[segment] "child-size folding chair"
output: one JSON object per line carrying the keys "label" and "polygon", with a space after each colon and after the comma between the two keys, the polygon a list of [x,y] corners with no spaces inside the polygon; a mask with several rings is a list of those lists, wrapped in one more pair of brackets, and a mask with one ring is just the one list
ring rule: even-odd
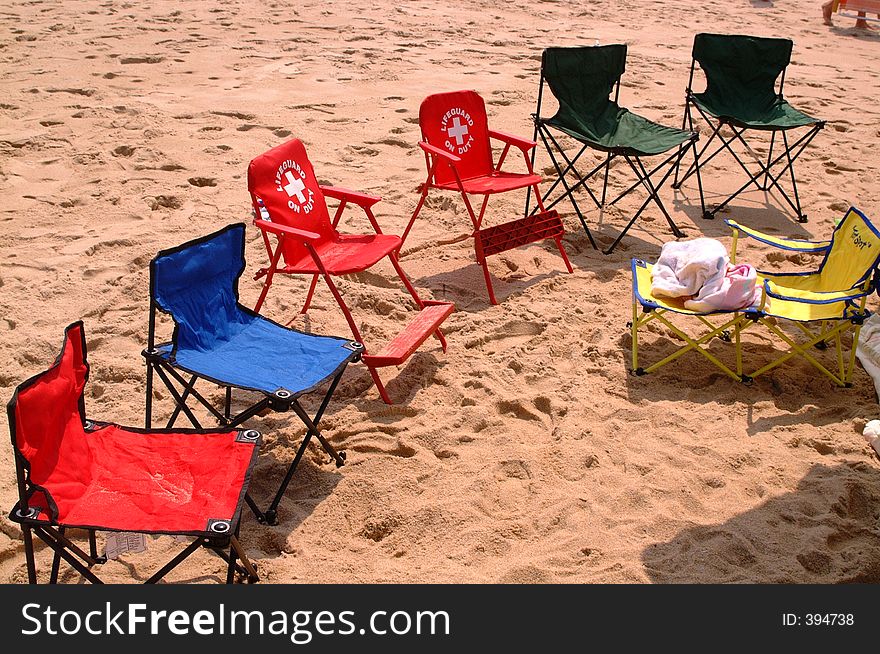
{"label": "child-size folding chair", "polygon": [[[793,164],[826,123],[795,109],[783,96],[786,69],[791,59],[793,42],[788,39],[702,33],[695,37],[682,127],[694,128],[692,106],[713,131],[702,149],[693,148],[694,161],[680,178],[678,164],[672,188],[677,188],[693,174],[697,174],[702,213],[703,218],[710,219],[751,186],[764,191],[775,189],[794,211],[799,222],[806,222],[807,218],[801,207]],[[700,170],[723,151],[729,152],[748,177],[748,181],[710,211],[706,207]],[[757,132],[770,132],[766,162],[762,161],[744,136]],[[706,91],[697,94],[692,89],[696,64],[703,70],[707,81]],[[757,167],[754,173],[733,146],[737,145],[752,158]],[[787,172],[793,198],[780,182]],[[799,139],[789,138],[789,131],[805,129]],[[781,136],[783,146],[781,154],[776,148],[777,133]],[[705,154],[717,138],[720,143],[712,153]]]}
{"label": "child-size folding chair", "polygon": [[[432,334],[438,339],[444,352],[447,345],[440,326],[454,309],[453,303],[422,300],[400,266],[397,253],[403,241],[399,236],[383,234],[372,212],[372,206],[381,199],[341,188],[319,185],[301,140],[293,139],[251,160],[248,170],[248,185],[252,200],[256,224],[260,229],[271,265],[256,272],[255,279],[266,278],[254,310],[259,311],[276,274],[311,274],[312,280],[302,311],[307,313],[319,277],[323,277],[340,307],[356,340],[363,343],[360,332],[332,277],[365,271],[387,256],[419,310],[407,326],[390,342],[377,352],[365,346],[362,357],[384,402],[392,404],[377,370],[382,367],[402,365]],[[362,208],[376,233],[369,235],[340,234],[336,228],[349,201]],[[331,224],[325,197],[335,198],[340,201]],[[277,237],[276,247],[272,247],[270,235]]]}
{"label": "child-size folding chair", "polygon": [[[643,187],[647,192],[647,197],[614,241],[603,253],[610,254],[623,237],[653,200],[676,237],[683,236],[660,199],[659,192],[688,145],[697,140],[697,134],[657,124],[618,105],[621,78],[625,70],[627,46],[622,43],[602,46],[550,48],[543,51],[537,104],[534,116],[536,139],[539,134],[556,171],[557,177],[543,198],[545,202],[561,184],[564,191],[546,205],[548,209],[568,198],[595,249],[596,243],[575,196],[575,191],[584,190],[599,210],[605,210],[610,167],[617,157],[624,159],[637,180],[608,204],[612,206],[637,188]],[[599,151],[606,156],[587,173],[581,175],[576,166],[587,149]],[[545,83],[558,102],[558,110],[550,118],[541,116],[543,93]],[[571,157],[554,134],[554,130],[582,144],[575,155]],[[590,178],[603,171],[604,179],[601,194],[597,195],[588,185]],[[671,150],[675,150],[649,171],[641,159],[667,154]],[[651,177],[660,174],[659,182]],[[609,98],[613,89],[614,99]]]}
{"label": "child-size folding chair", "polygon": [[[475,91],[457,91],[431,95],[421,103],[419,117],[422,139],[419,145],[424,152],[428,178],[420,188],[421,196],[402,237],[406,239],[424,204],[431,188],[460,192],[472,223],[476,259],[482,267],[491,305],[497,304],[486,257],[531,243],[550,239],[554,241],[569,273],[573,271],[561,242],[565,229],[556,211],[545,211],[537,188],[542,178],[534,173],[528,152],[534,149],[536,142],[489,129],[484,100]],[[482,226],[490,195],[523,189],[533,189],[539,199],[540,213],[489,227]],[[503,170],[502,166],[512,146],[522,151],[527,173],[518,173]],[[494,164],[490,139],[496,139],[505,145]],[[478,214],[474,211],[468,195],[483,195],[483,200]]]}
{"label": "child-size folding chair", "polygon": [[[855,352],[861,326],[870,313],[866,306],[866,298],[877,289],[880,254],[880,233],[864,215],[855,208],[850,209],[835,230],[830,241],[807,241],[782,238],[765,234],[727,220],[734,237],[731,260],[735,262],[738,239],[744,236],[783,250],[825,255],[817,270],[797,273],[777,273],[759,272],[758,281],[762,289],[761,302],[737,312],[700,313],[686,310],[680,301],[651,296],[651,267],[643,261],[633,260],[633,285],[632,362],[633,372],[639,375],[652,372],[692,350],[700,352],[734,380],[749,381],[772,370],[796,356],[802,357],[838,386],[850,387],[855,360]],[[787,351],[769,363],[748,374],[743,374],[741,332],[760,324],[789,347]],[[638,366],[638,329],[656,319],[685,341],[685,345],[662,360],[647,367]],[[715,336],[735,343],[736,371],[723,364],[706,346]],[[694,316],[709,329],[698,337],[691,337],[670,322],[670,313]],[[823,350],[833,343],[837,370],[830,370],[811,349]],[[853,334],[849,352],[845,357],[843,336],[849,332]],[[718,326],[709,319],[714,314],[723,314],[724,323]],[[784,327],[796,332],[792,336]]]}
{"label": "child-size folding chair", "polygon": [[[209,235],[160,252],[150,264],[150,311],[147,349],[143,353],[147,363],[146,426],[151,427],[154,372],[167,389],[175,406],[166,427],[171,428],[182,412],[195,427],[201,427],[198,417],[189,405],[190,399],[200,405],[221,425],[229,427],[240,425],[264,410],[293,411],[306,426],[306,434],[277,492],[266,510],[261,512],[249,495],[246,500],[260,521],[275,524],[278,505],[311,439],[316,438],[338,466],[344,465],[345,453],[336,451],[318,429],[318,425],[348,364],[358,358],[363,350],[360,344],[341,338],[308,334],[279,325],[242,306],[238,300],[238,281],[245,268],[244,253],[245,226],[239,222]],[[156,344],[156,311],[168,313],[175,323],[171,342]],[[226,388],[224,407],[218,408],[195,388],[199,380]],[[326,385],[327,389],[315,416],[311,418],[299,402],[300,397]],[[260,397],[255,403],[236,414],[232,414],[232,389],[255,392]]]}
{"label": "child-size folding chair", "polygon": [[[22,526],[29,583],[37,583],[34,534],[54,552],[49,582],[57,583],[61,558],[92,583],[102,583],[91,568],[106,561],[97,552],[96,531],[119,531],[192,536],[194,541],[146,581],[154,584],[202,546],[227,561],[227,584],[232,582],[237,571],[255,582],[258,574],[237,540],[241,511],[261,438],[258,431],[228,428],[204,430],[143,430],[86,419],[84,390],[89,374],[84,328],[81,320],[67,327],[61,353],[52,367],[19,385],[7,407],[14,452],[19,499],[9,518]],[[73,541],[72,529],[88,531],[88,553]]]}

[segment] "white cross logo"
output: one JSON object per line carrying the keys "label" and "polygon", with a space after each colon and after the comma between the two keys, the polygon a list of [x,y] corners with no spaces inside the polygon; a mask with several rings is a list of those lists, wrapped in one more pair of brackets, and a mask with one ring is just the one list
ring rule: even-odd
{"label": "white cross logo", "polygon": [[305,186],[303,182],[300,178],[296,177],[289,170],[285,172],[285,177],[288,183],[283,187],[289,197],[295,195],[300,204],[304,203],[306,199],[303,193]]}
{"label": "white cross logo", "polygon": [[456,144],[460,146],[464,144],[464,136],[468,134],[468,129],[467,125],[461,124],[460,120],[457,116],[452,119],[452,125],[447,130],[448,135],[456,140]]}

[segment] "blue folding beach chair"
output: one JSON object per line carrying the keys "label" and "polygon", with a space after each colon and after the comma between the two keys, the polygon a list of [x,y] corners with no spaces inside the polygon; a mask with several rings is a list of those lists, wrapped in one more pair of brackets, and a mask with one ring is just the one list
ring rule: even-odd
{"label": "blue folding beach chair", "polygon": [[[306,434],[274,498],[266,511],[260,511],[250,496],[245,499],[260,521],[275,524],[279,503],[312,437],[316,438],[339,467],[344,464],[345,453],[336,451],[318,429],[318,425],[347,365],[360,357],[363,346],[348,339],[308,334],[273,323],[238,302],[238,281],[245,268],[244,251],[245,225],[238,223],[204,237],[158,253],[150,266],[150,304],[148,346],[143,352],[147,365],[146,404],[146,428],[151,427],[154,372],[163,383],[176,404],[166,426],[171,428],[182,412],[196,428],[202,428],[188,401],[193,398],[223,426],[234,427],[265,410],[285,411],[293,410],[306,426]],[[225,387],[225,406],[220,410],[194,387],[200,379]],[[171,342],[156,344],[156,310],[169,314],[175,323]],[[315,390],[329,382],[329,387],[314,417],[310,417],[299,401],[300,396]],[[262,396],[254,404],[232,416],[232,388],[256,392]]]}

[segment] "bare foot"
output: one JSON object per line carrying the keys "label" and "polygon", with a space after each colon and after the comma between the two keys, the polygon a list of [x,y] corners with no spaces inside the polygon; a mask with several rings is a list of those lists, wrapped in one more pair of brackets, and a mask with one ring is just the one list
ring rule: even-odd
{"label": "bare foot", "polygon": [[822,5],[823,20],[824,24],[829,26],[833,25],[832,20],[832,3],[828,2]]}

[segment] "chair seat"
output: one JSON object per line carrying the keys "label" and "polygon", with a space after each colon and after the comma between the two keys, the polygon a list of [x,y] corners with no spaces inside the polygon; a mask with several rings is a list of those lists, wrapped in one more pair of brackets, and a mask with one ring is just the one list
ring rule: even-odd
{"label": "chair seat", "polygon": [[[140,431],[111,424],[97,424],[95,431],[85,432],[79,420],[68,423],[53,472],[39,485],[52,497],[49,503],[43,490],[37,490],[29,500],[29,508],[39,510],[39,515],[31,520],[49,522],[53,512],[57,511],[54,523],[59,525],[154,533],[227,533],[234,526],[256,452],[253,440],[242,439],[238,430],[210,433],[181,430]],[[214,521],[228,522],[223,531],[210,528]]]}
{"label": "chair seat", "polygon": [[[399,236],[384,234],[358,235],[337,234],[334,239],[322,242],[316,248],[328,273],[332,275],[341,275],[359,272],[367,269],[401,246],[402,242]],[[320,272],[311,256],[306,254],[297,261],[284,267],[278,272],[297,274],[309,273],[316,274]]]}
{"label": "chair seat", "polygon": [[240,320],[247,321],[236,325],[225,333],[214,338],[204,338],[197,344],[179,344],[177,351],[172,353],[172,344],[158,346],[159,355],[174,366],[220,384],[272,394],[282,389],[288,391],[292,398],[310,391],[337,373],[339,369],[354,358],[359,348],[353,348],[349,340],[337,337],[312,335],[284,327],[261,317],[244,315]]}
{"label": "chair seat", "polygon": [[[756,313],[799,322],[809,322],[823,320],[839,320],[850,317],[853,307],[844,301],[820,304],[806,299],[802,301],[788,299],[770,298],[762,311],[755,307],[747,309]],[[653,265],[634,259],[632,261],[633,291],[639,303],[644,307],[650,309],[661,309],[685,315],[708,315],[735,312],[731,310],[719,310],[707,312],[696,311],[685,308],[684,302],[687,298],[656,297],[651,294]],[[784,293],[785,286],[788,282],[795,295],[799,286],[807,285],[807,281],[814,279],[817,275],[804,275],[790,276],[787,280],[784,276],[759,275],[756,284],[760,287],[766,278],[772,278]]]}
{"label": "chair seat", "polygon": [[[489,175],[480,176],[462,180],[462,184],[466,193],[482,195],[500,193],[527,187],[542,182],[541,176],[536,174],[516,173],[497,171]],[[449,190],[460,190],[456,182],[435,185],[439,188]]]}
{"label": "chair seat", "polygon": [[704,93],[693,95],[693,101],[699,107],[716,118],[725,120],[736,126],[760,130],[783,130],[814,125],[820,121],[798,110],[785,100],[779,98],[771,105],[757,107],[750,103],[738,101],[737,98],[721,98]]}
{"label": "chair seat", "polygon": [[554,117],[541,121],[563,132],[575,139],[598,150],[633,156],[648,156],[661,154],[679,146],[693,137],[691,132],[658,124],[623,108],[617,108],[609,102],[609,109],[597,118],[586,117],[565,106],[561,107]]}

